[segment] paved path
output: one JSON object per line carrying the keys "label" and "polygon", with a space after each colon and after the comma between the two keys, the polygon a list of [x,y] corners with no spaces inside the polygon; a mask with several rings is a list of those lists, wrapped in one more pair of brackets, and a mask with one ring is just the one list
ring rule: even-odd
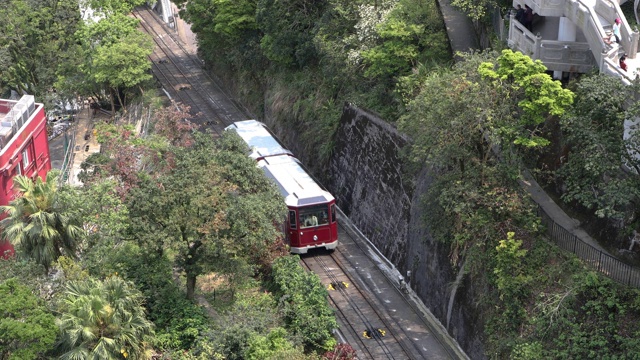
{"label": "paved path", "polygon": [[579,226],[579,221],[571,218],[553,201],[539,185],[527,169],[522,173],[522,177],[519,181],[520,185],[528,192],[531,197],[556,223],[564,228],[584,242],[590,245],[596,249],[608,255],[615,257],[607,252],[601,245]]}
{"label": "paved path", "polygon": [[[479,45],[478,40],[471,21],[467,16],[451,6],[451,0],[438,0],[443,17],[446,29],[452,50],[454,54],[461,52],[468,52],[471,50],[479,50]],[[456,61],[460,60],[460,57],[455,56]]]}

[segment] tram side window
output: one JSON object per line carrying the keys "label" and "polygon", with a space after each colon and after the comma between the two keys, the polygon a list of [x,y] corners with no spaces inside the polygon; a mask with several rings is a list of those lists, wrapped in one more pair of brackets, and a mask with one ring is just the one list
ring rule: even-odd
{"label": "tram side window", "polygon": [[336,216],[336,206],[337,205],[333,204],[331,206],[331,218],[332,224],[334,221],[335,223],[337,219]]}
{"label": "tram side window", "polygon": [[329,223],[329,219],[327,210],[326,209],[321,212],[321,215],[319,219],[320,225],[324,225]]}
{"label": "tram side window", "polygon": [[296,212],[294,211],[289,211],[289,220],[290,228],[295,229],[297,228],[296,221]]}

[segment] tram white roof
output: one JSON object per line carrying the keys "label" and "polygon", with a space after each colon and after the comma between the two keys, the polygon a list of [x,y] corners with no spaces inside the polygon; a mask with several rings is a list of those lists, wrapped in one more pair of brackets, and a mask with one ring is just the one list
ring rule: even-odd
{"label": "tram white roof", "polygon": [[296,207],[318,204],[327,203],[335,199],[331,194],[320,187],[302,167],[298,160],[292,157],[284,155],[272,156],[259,161],[257,166],[265,172],[266,176],[275,181],[281,193],[285,198],[285,202],[287,206]]}
{"label": "tram white roof", "polygon": [[265,157],[270,156],[285,154],[293,156],[291,152],[283,147],[280,143],[269,131],[263,123],[255,120],[237,121],[224,129],[227,130],[234,130],[247,144],[251,150],[249,156],[254,159],[261,159]]}

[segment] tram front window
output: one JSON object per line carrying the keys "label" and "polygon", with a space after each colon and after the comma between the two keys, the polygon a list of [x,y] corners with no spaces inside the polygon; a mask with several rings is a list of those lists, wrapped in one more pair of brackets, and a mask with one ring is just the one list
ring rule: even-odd
{"label": "tram front window", "polygon": [[328,209],[327,205],[317,205],[319,206],[314,206],[302,208],[299,209],[299,221],[302,229],[328,224]]}

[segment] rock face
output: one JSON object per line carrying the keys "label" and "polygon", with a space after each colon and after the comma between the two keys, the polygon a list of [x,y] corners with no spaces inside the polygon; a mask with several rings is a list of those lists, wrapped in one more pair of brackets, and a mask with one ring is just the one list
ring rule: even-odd
{"label": "rock face", "polygon": [[470,285],[472,281],[450,265],[448,246],[433,240],[424,224],[425,213],[421,201],[431,181],[428,171],[423,171],[417,179],[403,179],[400,156],[401,149],[408,143],[407,137],[399,133],[396,129],[374,114],[347,104],[344,108],[339,128],[336,135],[334,152],[330,162],[330,182],[327,187],[336,198],[339,206],[384,255],[392,261],[433,313],[449,331],[472,359],[485,359],[482,343],[482,328],[473,299],[483,291]]}
{"label": "rock face", "polygon": [[486,359],[482,342],[483,334],[482,320],[475,299],[480,299],[485,290],[480,282],[474,281],[458,267],[453,268],[449,257],[450,249],[448,245],[437,241],[433,238],[425,224],[425,219],[428,215],[422,200],[432,181],[429,171],[423,170],[415,181],[416,186],[412,198],[410,214],[408,220],[408,232],[406,236],[406,263],[411,275],[408,280],[414,290],[423,302],[448,330],[471,359]]}

